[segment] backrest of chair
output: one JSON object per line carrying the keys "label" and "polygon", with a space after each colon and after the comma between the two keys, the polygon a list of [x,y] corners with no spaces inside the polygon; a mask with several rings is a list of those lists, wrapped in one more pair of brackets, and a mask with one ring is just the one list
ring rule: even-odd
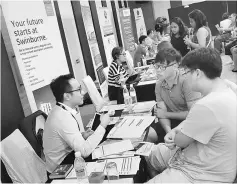
{"label": "backrest of chair", "polygon": [[104,100],[98,91],[91,77],[89,76],[86,77],[82,80],[93,103],[95,107],[97,112],[99,112],[102,107],[104,104]]}
{"label": "backrest of chair", "polygon": [[28,141],[38,156],[41,157],[42,155],[43,150],[42,139],[44,127],[44,124],[47,118],[47,116],[43,111],[39,110],[34,113],[24,118],[20,123],[18,128]]}
{"label": "backrest of chair", "polygon": [[14,183],[42,183],[47,181],[47,173],[45,164],[38,156],[33,149],[29,143],[19,130],[20,129],[16,129],[13,133],[8,136],[8,137],[1,141],[1,158],[4,164],[9,175]]}
{"label": "backrest of chair", "polygon": [[105,67],[104,69],[103,67],[103,73],[107,81],[108,81],[108,79],[109,67]]}

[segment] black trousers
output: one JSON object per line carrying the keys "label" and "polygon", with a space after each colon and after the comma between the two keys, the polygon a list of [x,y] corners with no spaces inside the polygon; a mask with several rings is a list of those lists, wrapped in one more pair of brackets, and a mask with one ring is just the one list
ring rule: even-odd
{"label": "black trousers", "polygon": [[122,91],[120,88],[121,87],[117,87],[108,85],[108,93],[109,99],[110,101],[117,100],[118,104],[121,103],[125,102],[124,101]]}
{"label": "black trousers", "polygon": [[231,42],[227,45],[225,47],[225,55],[232,55],[231,51],[230,50],[233,46],[237,45],[237,39]]}
{"label": "black trousers", "polygon": [[[152,123],[151,126],[156,132],[156,133],[158,137],[158,143],[164,143],[164,138],[166,134],[165,130],[163,128],[159,122],[157,123]],[[179,125],[182,121],[183,120],[176,120],[172,119],[171,122],[171,129],[172,129]]]}

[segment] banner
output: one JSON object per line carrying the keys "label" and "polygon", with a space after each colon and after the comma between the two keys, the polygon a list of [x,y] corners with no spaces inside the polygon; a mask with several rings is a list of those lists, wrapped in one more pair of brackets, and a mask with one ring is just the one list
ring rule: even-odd
{"label": "banner", "polygon": [[36,100],[33,92],[41,89],[48,85],[52,80],[60,75],[67,74],[69,73],[68,66],[62,42],[53,1],[49,0],[40,1],[1,1],[2,10],[11,42],[14,52],[16,60],[24,86],[30,107],[30,112],[35,112],[37,110]]}
{"label": "banner", "polygon": [[60,75],[69,73],[68,67],[60,34],[56,16],[54,10],[53,2],[49,1],[2,1],[2,9],[5,19],[7,27],[16,58],[25,87],[30,89],[32,91],[47,85],[55,78]]}
{"label": "banner", "polygon": [[145,25],[142,9],[140,8],[136,8],[138,9],[133,9],[134,13],[135,20],[137,32],[137,36],[139,40],[139,37],[143,35],[147,35],[146,27]]}
{"label": "banner", "polygon": [[94,27],[92,19],[91,12],[89,5],[89,3],[85,1],[83,2],[82,0],[81,4],[81,8],[82,16],[86,32],[89,45],[91,51],[94,69],[96,76],[99,81],[99,83],[101,91],[103,98],[107,93],[107,86],[105,81],[105,77],[104,76],[102,71],[101,73],[101,67],[103,70],[103,65],[99,49],[97,39],[95,33]]}
{"label": "banner", "polygon": [[127,50],[131,53],[133,53],[135,50],[135,43],[133,33],[131,21],[130,9],[128,8],[122,8],[124,9],[119,9],[120,19],[122,34],[124,45],[125,50]]}
{"label": "banner", "polygon": [[106,58],[107,58],[107,62],[108,66],[110,65],[113,60],[112,55],[112,49],[117,46],[116,43],[115,37],[114,35],[112,21],[111,17],[111,13],[108,8],[99,8],[98,15],[99,20],[102,30],[103,41],[105,50]]}

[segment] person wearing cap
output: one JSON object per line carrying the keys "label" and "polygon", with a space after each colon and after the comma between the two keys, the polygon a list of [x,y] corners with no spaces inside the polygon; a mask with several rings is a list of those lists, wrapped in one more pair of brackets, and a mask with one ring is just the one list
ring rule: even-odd
{"label": "person wearing cap", "polygon": [[75,157],[74,153],[79,151],[84,158],[89,157],[94,150],[98,145],[102,139],[105,133],[105,129],[109,123],[110,119],[108,114],[101,115],[100,124],[95,131],[90,130],[90,129],[85,132],[81,133],[79,125],[80,123],[78,118],[76,118],[77,111],[74,109],[79,105],[83,104],[83,92],[80,83],[70,74],[66,75],[62,75],[57,78],[50,83],[50,87],[57,102],[56,104],[50,112],[45,124],[43,136],[43,145],[46,162],[46,168],[49,173],[52,173],[58,165],[63,164],[73,164]]}

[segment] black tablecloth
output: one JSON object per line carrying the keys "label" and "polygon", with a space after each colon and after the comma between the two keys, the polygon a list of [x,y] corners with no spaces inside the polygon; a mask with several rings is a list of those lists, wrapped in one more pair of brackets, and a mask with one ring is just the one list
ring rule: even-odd
{"label": "black tablecloth", "polygon": [[[155,91],[155,83],[152,84],[142,85],[137,86],[139,85],[135,84],[134,87],[136,91],[137,99],[138,102],[149,101],[156,100]],[[124,103],[123,94],[123,90],[121,87],[120,90],[117,100],[118,105],[119,104],[123,104]],[[130,87],[128,84],[127,86],[128,90]]]}

